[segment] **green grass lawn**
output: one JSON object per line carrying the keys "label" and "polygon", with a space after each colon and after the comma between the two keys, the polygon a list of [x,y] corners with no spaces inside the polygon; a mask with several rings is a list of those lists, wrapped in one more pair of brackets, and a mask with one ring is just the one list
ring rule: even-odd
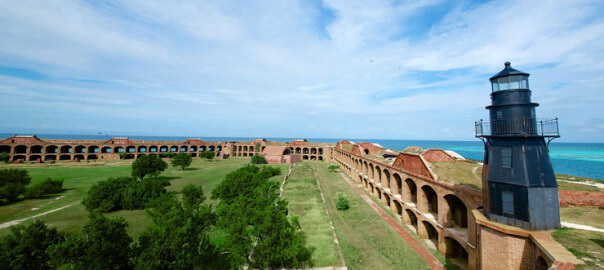
{"label": "green grass lawn", "polygon": [[582,207],[568,206],[560,207],[560,211],[561,221],[566,222],[587,225],[598,228],[604,229],[604,208],[592,207],[588,207],[586,206]]}
{"label": "green grass lawn", "polygon": [[[330,211],[346,264],[349,269],[428,269],[427,265],[403,239],[359,196],[339,174],[329,172],[328,167],[330,163],[312,162],[316,168],[329,211]],[[340,194],[349,199],[350,209],[346,211],[339,211],[335,209],[336,200]]]}
{"label": "green grass lawn", "polygon": [[290,215],[298,216],[302,228],[306,235],[307,245],[314,249],[312,259],[314,267],[337,266],[341,265],[337,249],[337,245],[334,241],[331,227],[329,222],[330,220],[326,213],[324,204],[321,198],[319,188],[316,182],[312,168],[309,163],[305,162],[296,164],[293,168],[292,173],[285,185],[282,197],[289,202],[288,209]]}
{"label": "green grass lawn", "polygon": [[[36,218],[46,222],[49,226],[53,226],[64,232],[79,232],[82,224],[88,220],[88,213],[80,203],[90,186],[98,181],[107,179],[108,177],[129,176],[131,172],[129,163],[120,163],[121,166],[71,166],[67,167],[47,166],[25,168],[32,178],[32,184],[40,182],[48,177],[64,180],[64,192],[42,199],[23,200],[9,205],[0,206],[0,224],[6,222],[29,217],[68,205],[70,207]],[[232,158],[224,160],[217,160],[211,161],[195,159],[189,168],[183,171],[171,166],[158,177],[170,180],[171,186],[167,187],[168,191],[179,191],[187,184],[201,185],[208,199],[207,203],[216,203],[210,199],[212,189],[222,181],[225,175],[249,162],[250,158]],[[131,211],[123,210],[105,214],[109,217],[123,217],[129,222],[129,233],[135,238],[150,222],[144,210]],[[287,165],[280,164],[276,166],[282,168],[283,174],[287,173]],[[0,236],[8,234],[9,228],[2,228],[0,232]],[[275,181],[281,181],[283,176],[276,176]],[[34,220],[30,219],[20,224],[28,224]]]}
{"label": "green grass lawn", "polygon": [[553,234],[554,238],[578,258],[584,261],[585,265],[578,265],[576,269],[604,269],[604,233],[583,230],[568,228],[562,228],[557,230]]}

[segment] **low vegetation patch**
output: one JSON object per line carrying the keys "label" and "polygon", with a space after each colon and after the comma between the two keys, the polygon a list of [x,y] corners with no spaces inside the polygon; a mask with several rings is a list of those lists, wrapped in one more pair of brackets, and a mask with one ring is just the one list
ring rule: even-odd
{"label": "low vegetation patch", "polygon": [[90,188],[87,195],[81,202],[88,211],[112,212],[110,211],[125,209],[130,210],[143,209],[147,203],[154,199],[159,197],[166,192],[165,186],[169,185],[168,181],[150,178],[139,181],[131,177],[117,177],[98,182]]}
{"label": "low vegetation patch", "polygon": [[252,156],[251,161],[251,163],[256,164],[267,164],[266,158],[264,156],[256,154],[257,155]]}
{"label": "low vegetation patch", "polygon": [[172,166],[175,167],[180,167],[182,171],[183,170],[191,165],[192,159],[192,158],[189,154],[185,153],[180,153],[173,157],[173,158],[171,161]]}
{"label": "low vegetation patch", "polygon": [[586,263],[583,265],[578,265],[576,269],[600,269],[604,268],[604,233],[568,228],[560,228],[553,233],[552,235],[556,241],[560,243],[579,259]]}
{"label": "low vegetation patch", "polygon": [[341,195],[339,195],[338,198],[336,205],[336,209],[342,211],[348,210],[350,207],[349,208],[349,203],[348,199],[344,197]]}
{"label": "low vegetation patch", "polygon": [[47,178],[45,181],[34,185],[26,190],[23,196],[28,199],[39,198],[43,198],[45,195],[58,193],[62,191],[63,180],[52,180],[51,178]]}

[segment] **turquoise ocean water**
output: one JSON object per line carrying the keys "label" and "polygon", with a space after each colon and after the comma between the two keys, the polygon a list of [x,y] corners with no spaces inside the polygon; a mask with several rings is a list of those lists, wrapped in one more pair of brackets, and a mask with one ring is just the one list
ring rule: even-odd
{"label": "turquoise ocean water", "polygon": [[[550,145],[550,154],[555,173],[566,174],[604,180],[604,143],[577,143],[557,142],[554,140]],[[467,158],[477,160],[482,160],[484,153],[483,145],[480,140],[472,141],[439,141],[417,140],[391,140],[369,139],[346,139],[351,141],[358,142],[364,141],[367,142],[378,143],[384,147],[396,150],[402,150],[409,146],[418,146],[425,149],[430,148],[439,148],[447,150],[452,150]],[[102,140],[111,138],[112,136],[127,137],[124,135],[74,135],[42,134],[37,137],[44,139],[83,139]],[[177,136],[127,136],[132,139],[139,140],[185,140],[189,137]],[[244,137],[190,137],[191,138],[199,138],[209,141],[250,141],[256,138]],[[309,142],[324,142],[335,143],[340,139],[316,138],[309,138]],[[265,138],[270,141],[291,141],[298,138]],[[0,138],[8,138],[14,134],[0,133]]]}

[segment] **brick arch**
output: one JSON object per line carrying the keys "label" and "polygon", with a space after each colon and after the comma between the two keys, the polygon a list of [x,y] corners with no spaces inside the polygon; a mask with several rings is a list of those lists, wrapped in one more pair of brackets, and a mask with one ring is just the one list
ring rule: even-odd
{"label": "brick arch", "polygon": [[375,169],[376,171],[376,176],[377,176],[374,180],[381,184],[382,184],[382,178],[381,167],[376,165]]}
{"label": "brick arch", "polygon": [[421,201],[419,207],[418,205],[418,209],[423,212],[427,212],[431,213],[436,217],[438,217],[438,196],[436,192],[432,186],[428,185],[423,185],[421,188]]}
{"label": "brick arch", "polygon": [[43,153],[43,146],[41,145],[32,145],[34,146],[30,146],[30,151],[28,151],[32,154],[39,154]]}
{"label": "brick arch", "polygon": [[[459,265],[463,269],[468,269],[469,256],[467,250],[458,241],[453,238],[449,237],[444,237],[445,251],[445,258],[451,259],[455,264]],[[547,269],[547,263],[545,268],[542,269]]]}
{"label": "brick arch", "polygon": [[[55,145],[50,145],[46,146],[46,151],[45,151],[47,154],[52,153],[57,153],[59,152],[59,148]],[[0,152],[2,152],[1,149]]]}
{"label": "brick arch", "polygon": [[453,227],[468,228],[468,210],[466,204],[457,196],[453,194],[449,194],[444,196],[446,204],[446,209],[444,219],[443,226],[448,227]]}
{"label": "brick arch", "polygon": [[391,199],[387,192],[383,192],[382,198],[382,202],[389,208],[391,208]]}
{"label": "brick arch", "polygon": [[411,202],[412,203],[417,204],[417,185],[413,179],[409,178],[405,179],[406,188],[402,195],[403,199],[407,202]]}
{"label": "brick arch", "polygon": [[373,163],[369,163],[369,170],[370,174],[367,176],[371,178],[369,179],[375,179],[374,176],[375,176],[374,172],[374,168]]}
{"label": "brick arch", "polygon": [[416,234],[418,231],[418,219],[415,213],[410,209],[405,209],[405,214],[403,217],[403,222],[407,225],[411,225],[413,229],[414,227]]}
{"label": "brick arch", "polygon": [[393,176],[395,187],[393,193],[402,196],[402,180],[399,174],[395,172],[394,174],[393,172]]}
{"label": "brick arch", "polygon": [[439,250],[438,245],[439,233],[435,226],[430,222],[425,220],[424,219],[421,223],[421,227],[420,225],[419,228],[418,234],[420,237],[430,241],[434,246],[436,250]]}
{"label": "brick arch", "polygon": [[367,161],[363,161],[364,165],[364,171],[363,169],[364,175],[368,175],[368,165]]}
{"label": "brick arch", "polygon": [[403,209],[402,206],[398,200],[393,200],[392,209],[395,214],[396,214],[400,217],[402,217],[403,213],[402,214]]}
{"label": "brick arch", "polygon": [[72,151],[72,146],[70,145],[64,145],[60,147],[60,153],[64,154],[68,154],[74,151]]}
{"label": "brick arch", "polygon": [[384,183],[382,183],[382,185],[389,189],[391,188],[391,175],[389,170],[385,168],[383,171],[383,175],[384,175],[383,179]]}
{"label": "brick arch", "polygon": [[27,149],[29,148],[25,145],[18,145],[14,147],[14,153],[17,154],[27,154]]}

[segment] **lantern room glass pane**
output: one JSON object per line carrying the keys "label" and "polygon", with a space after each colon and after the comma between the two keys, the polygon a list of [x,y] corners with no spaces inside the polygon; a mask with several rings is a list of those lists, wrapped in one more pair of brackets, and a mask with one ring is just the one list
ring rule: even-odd
{"label": "lantern room glass pane", "polygon": [[509,77],[498,78],[499,86],[499,90],[506,90],[510,89],[509,84]]}
{"label": "lantern room glass pane", "polygon": [[498,84],[496,80],[492,82],[492,91],[499,91]]}
{"label": "lantern room glass pane", "polygon": [[521,85],[523,89],[529,89],[528,84],[528,77],[524,76],[523,77],[521,83],[523,85]]}
{"label": "lantern room glass pane", "polygon": [[511,76],[510,79],[510,89],[521,89],[521,83],[522,77],[520,76]]}

